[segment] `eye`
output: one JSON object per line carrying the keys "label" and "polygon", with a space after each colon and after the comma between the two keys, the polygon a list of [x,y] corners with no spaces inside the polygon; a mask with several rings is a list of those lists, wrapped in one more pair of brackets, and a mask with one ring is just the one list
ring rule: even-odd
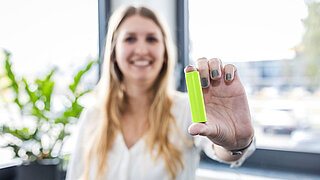
{"label": "eye", "polygon": [[154,43],[154,42],[158,42],[158,39],[152,36],[148,37],[147,38],[147,42]]}
{"label": "eye", "polygon": [[133,42],[137,39],[136,38],[132,36],[128,36],[130,37],[125,38],[125,42]]}

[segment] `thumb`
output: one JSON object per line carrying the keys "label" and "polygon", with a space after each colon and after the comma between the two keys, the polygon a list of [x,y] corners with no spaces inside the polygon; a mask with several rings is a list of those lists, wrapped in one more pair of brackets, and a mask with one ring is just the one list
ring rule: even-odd
{"label": "thumb", "polygon": [[216,133],[211,131],[207,125],[208,124],[202,123],[194,123],[190,125],[188,129],[189,134],[195,136],[193,135],[198,135],[207,136],[215,134]]}

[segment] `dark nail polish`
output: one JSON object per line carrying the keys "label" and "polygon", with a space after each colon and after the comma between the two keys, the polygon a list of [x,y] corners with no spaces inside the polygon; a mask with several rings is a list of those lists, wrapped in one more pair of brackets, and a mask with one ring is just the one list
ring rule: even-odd
{"label": "dark nail polish", "polygon": [[227,73],[225,76],[227,77],[225,77],[227,81],[231,80],[231,73]]}
{"label": "dark nail polish", "polygon": [[202,87],[207,87],[208,86],[208,82],[207,78],[201,78],[201,83]]}
{"label": "dark nail polish", "polygon": [[211,73],[211,75],[213,79],[219,76],[219,71],[217,70],[212,70]]}

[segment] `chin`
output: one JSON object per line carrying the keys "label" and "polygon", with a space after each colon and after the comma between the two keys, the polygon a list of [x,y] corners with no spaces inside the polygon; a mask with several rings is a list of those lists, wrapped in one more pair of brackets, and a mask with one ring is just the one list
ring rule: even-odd
{"label": "chin", "polygon": [[139,83],[151,82],[152,80],[152,79],[144,77],[139,77],[141,78],[135,78],[135,80]]}
{"label": "chin", "polygon": [[140,76],[132,77],[135,82],[140,83],[145,83],[149,82],[149,83],[154,81],[156,78],[150,78],[150,76],[146,75],[142,75],[144,76]]}

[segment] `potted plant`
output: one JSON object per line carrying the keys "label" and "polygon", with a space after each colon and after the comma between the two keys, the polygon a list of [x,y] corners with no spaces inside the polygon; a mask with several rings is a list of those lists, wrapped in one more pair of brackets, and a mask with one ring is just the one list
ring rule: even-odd
{"label": "potted plant", "polygon": [[57,169],[59,164],[63,164],[61,160],[65,158],[63,154],[61,154],[61,150],[67,139],[70,135],[72,126],[76,123],[79,116],[84,107],[79,104],[79,98],[92,90],[90,89],[81,89],[79,86],[80,81],[84,76],[98,60],[91,61],[83,69],[76,73],[71,84],[66,89],[64,96],[64,107],[59,112],[52,107],[52,100],[54,96],[56,82],[53,77],[58,69],[54,68],[43,77],[39,77],[32,80],[28,80],[24,77],[17,77],[12,68],[12,63],[10,60],[10,53],[4,50],[5,59],[4,71],[1,75],[2,88],[0,82],[1,98],[5,103],[5,107],[9,114],[9,120],[2,122],[0,119],[0,137],[6,141],[1,147],[11,149],[15,158],[19,158],[23,161],[22,165],[17,168],[16,173],[16,179],[50,179],[55,180],[60,178]]}

